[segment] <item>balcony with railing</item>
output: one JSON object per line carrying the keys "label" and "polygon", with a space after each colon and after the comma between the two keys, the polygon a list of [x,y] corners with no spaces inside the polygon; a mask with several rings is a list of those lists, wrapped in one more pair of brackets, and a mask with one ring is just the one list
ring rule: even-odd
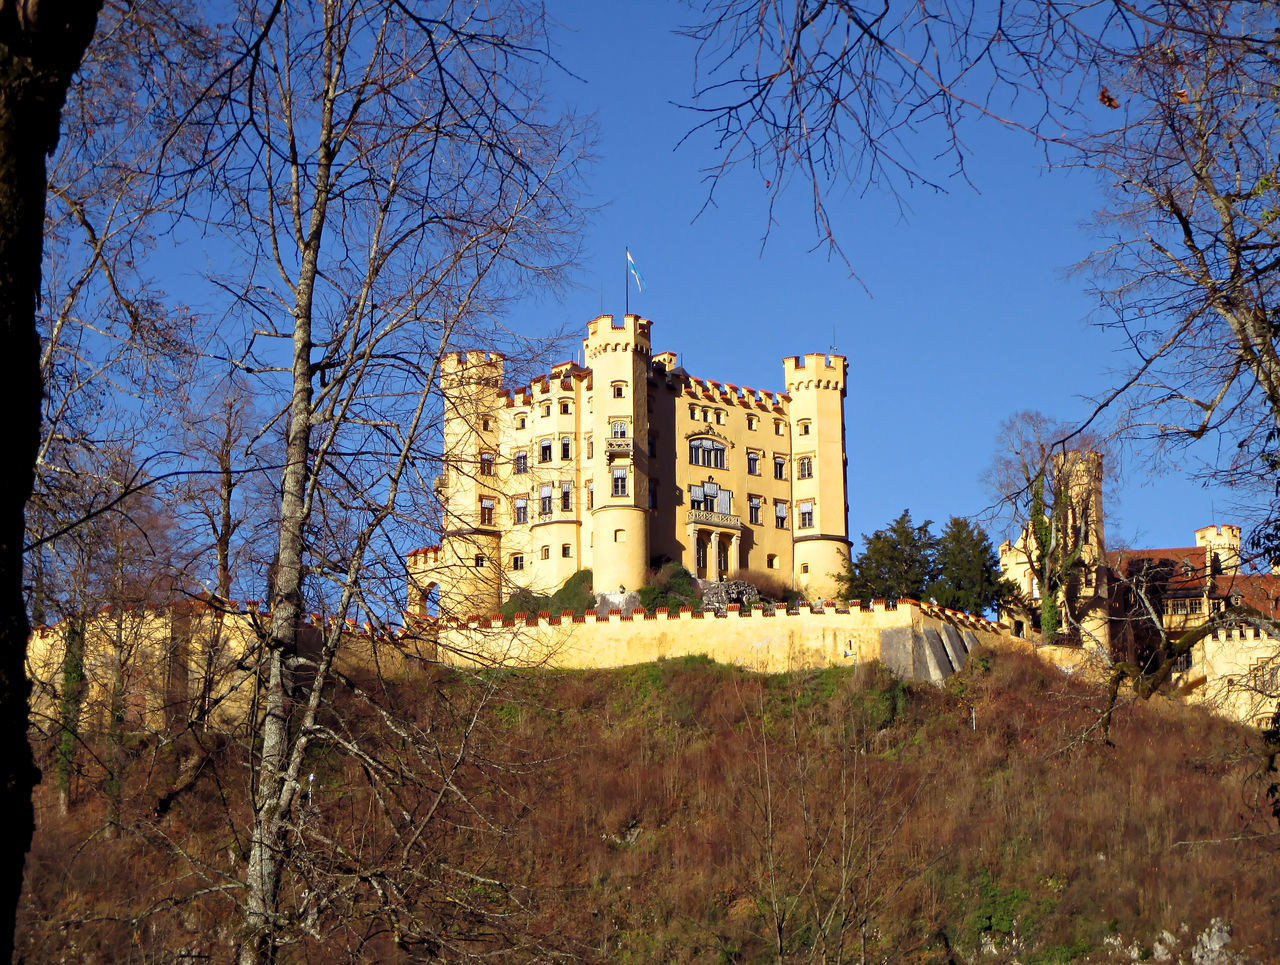
{"label": "balcony with railing", "polygon": [[739,516],[712,511],[696,509],[688,510],[686,521],[688,525],[694,525],[709,526],[734,530],[741,529],[742,524]]}

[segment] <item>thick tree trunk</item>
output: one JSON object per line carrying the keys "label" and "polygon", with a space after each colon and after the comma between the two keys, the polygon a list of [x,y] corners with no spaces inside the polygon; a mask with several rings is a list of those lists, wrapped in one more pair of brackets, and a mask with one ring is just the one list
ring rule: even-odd
{"label": "thick tree trunk", "polygon": [[23,597],[24,510],[33,486],[34,464],[39,445],[42,388],[35,314],[39,292],[47,178],[44,158],[56,147],[62,106],[71,79],[94,32],[101,0],[3,0],[0,4],[0,409],[7,419],[6,456],[0,469],[0,737],[9,749],[0,758],[0,812],[6,816],[6,832],[0,840],[0,961],[10,961],[25,860],[33,832],[32,792],[40,777],[27,742],[29,683],[26,676],[25,655],[30,630]]}

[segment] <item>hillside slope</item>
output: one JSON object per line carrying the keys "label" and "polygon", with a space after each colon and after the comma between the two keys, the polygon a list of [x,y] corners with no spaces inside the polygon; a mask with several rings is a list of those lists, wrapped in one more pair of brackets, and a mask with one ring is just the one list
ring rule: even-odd
{"label": "hillside slope", "polygon": [[[877,962],[1190,960],[1208,931],[1242,960],[1280,961],[1277,836],[1257,800],[1260,751],[1256,734],[1165,701],[1126,705],[1117,713],[1109,745],[1096,732],[1102,695],[1022,654],[978,652],[945,689],[905,686],[877,667],[764,677],[694,658],[613,671],[520,671],[468,677],[437,669],[396,683],[363,682],[408,718],[395,725],[358,694],[340,695],[331,732],[312,763],[316,778],[298,825],[284,905],[292,909],[286,961],[389,961],[493,955],[501,959],[606,962]],[[40,827],[31,860],[18,945],[28,961],[171,961],[183,954],[225,961],[233,948],[245,807],[245,749],[233,741],[187,734],[172,742],[140,738],[129,748],[112,829],[100,766],[89,759],[70,816],[57,817],[54,794],[40,797]]]}

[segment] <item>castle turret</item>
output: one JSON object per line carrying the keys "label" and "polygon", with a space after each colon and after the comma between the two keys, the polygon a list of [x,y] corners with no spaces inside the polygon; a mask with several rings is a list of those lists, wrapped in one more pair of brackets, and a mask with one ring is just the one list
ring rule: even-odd
{"label": "castle turret", "polygon": [[835,576],[843,571],[849,556],[844,407],[846,392],[847,361],[843,356],[818,353],[784,359],[785,385],[790,398],[793,520],[793,573],[796,586],[805,588],[811,597],[833,597],[839,589]]}
{"label": "castle turret", "polygon": [[1230,524],[1205,526],[1195,531],[1195,545],[1206,549],[1206,566],[1212,576],[1220,575],[1231,576],[1238,574],[1240,566],[1241,536],[1240,527]]}
{"label": "castle turret", "polygon": [[431,567],[420,574],[420,581],[439,586],[439,608],[441,615],[459,617],[496,611],[501,601],[501,533],[496,516],[503,500],[498,465],[500,398],[504,364],[501,354],[473,351],[447,354],[442,360],[440,385],[446,408],[443,451],[449,455],[444,473],[435,481],[441,507],[441,545]]}
{"label": "castle turret", "polygon": [[597,593],[631,592],[643,587],[649,558],[647,509],[649,481],[642,460],[648,435],[647,382],[650,354],[650,322],[630,313],[619,320],[604,314],[588,323],[588,335],[583,341],[585,363],[592,371],[593,412],[589,416],[593,441],[590,473],[594,481],[594,505],[592,510],[593,550],[593,585]]}

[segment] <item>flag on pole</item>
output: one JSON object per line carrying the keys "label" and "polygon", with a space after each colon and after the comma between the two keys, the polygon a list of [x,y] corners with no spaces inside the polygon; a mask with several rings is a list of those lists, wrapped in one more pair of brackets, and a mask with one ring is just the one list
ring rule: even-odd
{"label": "flag on pole", "polygon": [[636,265],[628,248],[626,254],[627,265],[629,271],[636,281],[638,291],[643,292],[645,286],[643,277]]}

